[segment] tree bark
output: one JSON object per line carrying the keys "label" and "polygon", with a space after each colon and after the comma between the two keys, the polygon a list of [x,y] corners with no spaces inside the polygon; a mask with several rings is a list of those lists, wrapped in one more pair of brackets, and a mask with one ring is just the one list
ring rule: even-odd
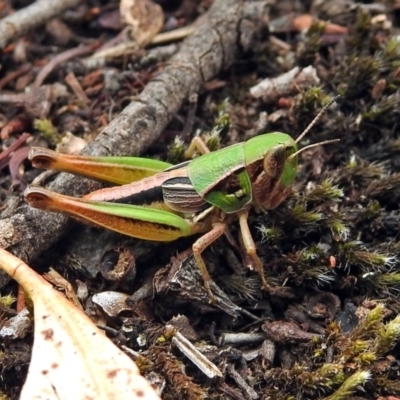
{"label": "tree bark", "polygon": [[23,34],[47,22],[47,21],[68,9],[78,5],[81,0],[39,0],[34,3],[8,16],[0,21],[0,48],[4,48],[10,41]]}

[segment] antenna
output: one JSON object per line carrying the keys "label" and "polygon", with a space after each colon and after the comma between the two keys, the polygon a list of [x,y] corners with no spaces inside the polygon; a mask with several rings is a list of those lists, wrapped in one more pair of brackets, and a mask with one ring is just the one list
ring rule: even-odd
{"label": "antenna", "polygon": [[290,159],[291,159],[295,157],[305,150],[318,146],[336,142],[340,141],[340,139],[331,139],[333,140],[328,140],[313,144],[308,145],[300,149],[296,152],[292,154],[287,158]]}
{"label": "antenna", "polygon": [[[325,105],[313,120],[308,126],[300,135],[295,141],[295,143],[299,143],[304,137],[320,119],[322,116],[326,111],[340,96],[341,95],[337,95],[326,105]],[[328,142],[323,142],[312,145],[311,146],[321,145],[322,144],[329,143],[332,141],[326,141]],[[308,146],[300,150],[303,150],[307,148],[311,148]],[[300,152],[298,152],[294,154],[298,154]],[[338,140],[333,140],[336,141]]]}

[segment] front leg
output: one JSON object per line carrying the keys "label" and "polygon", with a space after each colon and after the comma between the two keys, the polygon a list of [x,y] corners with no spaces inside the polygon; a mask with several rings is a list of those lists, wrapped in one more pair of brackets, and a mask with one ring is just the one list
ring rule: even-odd
{"label": "front leg", "polygon": [[248,216],[249,210],[243,210],[238,213],[239,221],[243,243],[245,247],[247,253],[253,261],[255,269],[259,275],[262,283],[262,287],[266,290],[270,290],[270,286],[265,279],[264,270],[262,262],[258,256],[256,251],[256,247],[248,225]]}
{"label": "front leg", "polygon": [[201,137],[197,136],[194,136],[187,150],[185,151],[184,156],[185,159],[191,159],[193,156],[196,150],[202,154],[202,155],[210,153],[210,150],[207,145]]}

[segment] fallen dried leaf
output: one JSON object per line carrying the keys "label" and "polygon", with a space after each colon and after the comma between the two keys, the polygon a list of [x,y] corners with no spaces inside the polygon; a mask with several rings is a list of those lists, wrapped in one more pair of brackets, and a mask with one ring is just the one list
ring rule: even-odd
{"label": "fallen dried leaf", "polygon": [[[307,30],[311,27],[312,23],[316,20],[315,17],[310,14],[304,14],[294,18],[292,22],[292,26],[295,31],[300,31]],[[348,31],[347,27],[327,22],[323,32],[326,34],[346,34]]]}
{"label": "fallen dried leaf", "polygon": [[57,145],[56,147],[56,151],[61,153],[68,154],[79,154],[80,152],[87,144],[86,140],[83,139],[74,135],[70,132],[66,132],[62,139],[61,140]]}
{"label": "fallen dried leaf", "polygon": [[126,305],[126,301],[129,297],[129,295],[123,293],[111,291],[106,291],[93,295],[92,300],[95,304],[99,306],[107,315],[112,316],[117,316],[120,312],[132,309]]}
{"label": "fallen dried leaf", "polygon": [[24,308],[20,313],[6,321],[0,330],[0,337],[3,338],[15,339],[18,338],[24,338],[28,332],[31,327],[32,322],[27,308]]}
{"label": "fallen dried leaf", "polygon": [[92,323],[88,317],[54,289],[40,276],[20,260],[4,250],[0,248],[0,267],[22,285],[33,301],[34,309],[35,334],[32,358],[27,379],[21,393],[20,400],[45,399],[73,399],[77,400],[91,398],[108,400],[113,399],[144,399],[155,400],[159,398],[146,380],[139,375],[139,370],[132,360],[120,350]]}
{"label": "fallen dried leaf", "polygon": [[120,14],[124,22],[130,26],[130,37],[141,47],[151,42],[152,38],[160,31],[163,26],[164,21],[164,17],[162,9],[159,5],[149,0],[122,0],[120,6]]}

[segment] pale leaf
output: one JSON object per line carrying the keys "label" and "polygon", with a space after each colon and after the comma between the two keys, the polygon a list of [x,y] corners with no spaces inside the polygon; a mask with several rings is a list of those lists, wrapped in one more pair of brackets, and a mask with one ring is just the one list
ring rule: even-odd
{"label": "pale leaf", "polygon": [[130,36],[139,46],[143,47],[150,43],[155,35],[162,29],[164,22],[164,15],[161,6],[150,0],[121,0],[120,7],[120,12],[122,20],[130,27]]}
{"label": "pale leaf", "polygon": [[153,400],[160,399],[146,380],[140,375],[137,367],[131,359],[114,345],[90,320],[83,312],[78,309],[35,272],[20,260],[4,250],[0,248],[0,267],[23,286],[33,301],[34,307],[34,314],[35,332],[32,358],[27,379],[21,394],[20,400],[47,399],[67,400],[94,399],[98,400],[123,399],[135,400],[140,399]]}

